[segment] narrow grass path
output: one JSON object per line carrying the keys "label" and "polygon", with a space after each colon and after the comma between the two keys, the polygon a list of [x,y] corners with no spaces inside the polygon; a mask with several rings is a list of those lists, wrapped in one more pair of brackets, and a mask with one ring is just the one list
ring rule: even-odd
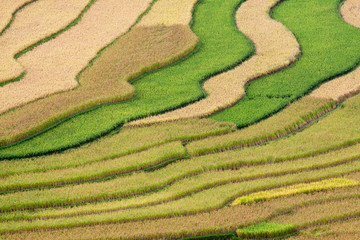
{"label": "narrow grass path", "polygon": [[301,46],[302,56],[293,66],[275,74],[269,75],[249,83],[246,87],[246,96],[232,107],[210,117],[212,119],[222,121],[231,121],[235,123],[240,127],[244,127],[249,125],[277,112],[290,102],[304,95],[321,84],[327,81],[353,70],[358,64],[360,60],[360,45],[357,43],[360,36],[360,29],[359,29],[344,22],[339,13],[340,0],[325,0],[315,1],[300,0],[296,1],[285,1],[273,9],[272,17],[276,20],[284,24],[297,38]]}
{"label": "narrow grass path", "polygon": [[6,153],[15,153],[19,151],[17,155],[36,154],[72,147],[104,135],[119,127],[125,122],[151,114],[158,113],[181,106],[205,96],[199,83],[213,75],[236,66],[248,57],[253,51],[250,42],[237,29],[234,23],[234,12],[243,1],[239,0],[219,1],[201,0],[195,8],[193,19],[192,30],[200,39],[199,45],[195,52],[185,60],[137,79],[133,84],[137,90],[133,98],[124,102],[104,105],[93,110],[70,118],[37,136],[12,147],[6,148],[0,151],[0,155]]}

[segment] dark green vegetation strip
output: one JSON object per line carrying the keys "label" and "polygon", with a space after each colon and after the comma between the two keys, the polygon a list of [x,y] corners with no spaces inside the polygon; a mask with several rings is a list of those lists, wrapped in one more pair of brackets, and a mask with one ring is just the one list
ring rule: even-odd
{"label": "dark green vegetation strip", "polygon": [[[76,25],[82,18],[83,16],[91,6],[96,0],[90,0],[89,2],[81,12],[79,16],[77,18],[64,28],[55,33],[54,33],[49,36],[44,38],[33,44],[27,47],[26,48],[15,55],[14,58],[17,59],[26,53],[32,50],[38,46],[55,38],[59,35],[68,30],[72,27]],[[11,20],[4,30],[0,33],[0,37],[11,25],[11,24],[15,18],[15,14],[22,9],[32,3],[37,1],[39,0],[35,0],[25,4],[16,11],[13,15]],[[0,84],[0,87],[12,82],[19,81],[26,75],[26,71],[24,71],[21,75],[13,79],[9,79],[9,80]]]}
{"label": "dark green vegetation strip", "polygon": [[231,121],[235,123],[241,128],[258,121],[275,113],[284,107],[288,103],[308,93],[313,89],[325,82],[353,70],[359,64],[360,58],[360,46],[359,42],[360,34],[360,29],[350,25],[344,22],[339,13],[340,0],[321,0],[317,1],[299,0],[287,1],[283,2],[273,9],[272,13],[272,17],[276,20],[284,24],[297,38],[302,48],[302,57],[291,67],[277,73],[269,75],[249,83],[246,88],[246,97],[241,100],[234,106],[212,116],[212,119],[220,121]]}
{"label": "dark green vegetation strip", "polygon": [[246,37],[237,30],[234,21],[234,15],[242,0],[230,0],[226,1],[218,0],[201,0],[197,5],[193,14],[192,30],[200,38],[200,42],[194,53],[187,57],[186,61],[182,61],[158,71],[146,74],[132,82],[136,89],[135,97],[127,101],[112,104],[104,105],[93,110],[73,117],[65,121],[43,133],[19,144],[0,151],[0,155],[6,153],[23,156],[43,153],[61,149],[69,148],[102,136],[119,127],[125,122],[152,114],[163,112],[185,105],[206,96],[199,83],[218,73],[234,67],[249,57],[255,51]]}
{"label": "dark green vegetation strip", "polygon": [[264,222],[258,224],[247,227],[240,229],[237,230],[237,234],[239,237],[252,239],[271,238],[283,236],[290,234],[295,232],[295,225],[293,224],[283,224],[268,222]]}

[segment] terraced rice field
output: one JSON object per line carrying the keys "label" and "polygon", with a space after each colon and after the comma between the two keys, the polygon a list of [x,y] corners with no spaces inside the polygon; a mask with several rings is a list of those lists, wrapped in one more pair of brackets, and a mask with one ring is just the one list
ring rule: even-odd
{"label": "terraced rice field", "polygon": [[78,1],[52,0],[0,0],[0,160],[0,239],[337,239],[360,239],[360,233],[360,4],[358,0],[85,0]]}

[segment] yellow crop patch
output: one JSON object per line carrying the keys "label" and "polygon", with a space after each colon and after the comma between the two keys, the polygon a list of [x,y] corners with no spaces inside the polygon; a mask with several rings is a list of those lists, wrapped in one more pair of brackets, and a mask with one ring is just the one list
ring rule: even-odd
{"label": "yellow crop patch", "polygon": [[231,205],[233,206],[241,204],[249,203],[281,197],[284,197],[297,194],[313,192],[343,187],[355,186],[360,184],[358,181],[348,179],[340,178],[332,178],[334,179],[329,179],[321,181],[303,184],[299,184],[281,188],[277,188],[272,190],[263,191],[247,195],[236,199]]}

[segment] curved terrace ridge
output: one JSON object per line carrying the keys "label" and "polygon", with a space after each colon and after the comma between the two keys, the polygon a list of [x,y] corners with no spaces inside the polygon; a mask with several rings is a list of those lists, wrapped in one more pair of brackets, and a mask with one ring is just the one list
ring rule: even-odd
{"label": "curved terrace ridge", "polygon": [[[4,146],[28,137],[26,141],[3,148],[14,153],[14,147],[23,148],[25,144],[47,138],[46,143],[49,148],[37,144],[42,150],[31,147],[31,156],[38,155],[55,151],[68,149],[72,147],[81,145],[108,134],[115,129],[119,129],[125,122],[178,107],[190,102],[196,101],[204,96],[202,88],[199,86],[199,82],[209,78],[210,76],[234,67],[249,57],[253,52],[250,42],[234,25],[234,15],[237,8],[242,4],[244,0],[218,1],[202,0],[193,11],[192,31],[200,38],[200,43],[193,54],[189,55],[184,61],[180,61],[161,70],[146,74],[132,83],[136,90],[134,97],[126,101],[103,105],[92,110],[69,116],[61,116],[57,120],[57,124],[45,122],[37,122],[28,129],[20,129],[16,127],[5,127],[5,123],[10,126],[12,121],[22,116],[12,111],[0,117],[1,125],[0,144]],[[68,130],[73,129],[65,134],[62,130],[61,136],[68,138],[65,140],[51,137],[47,137],[66,125],[81,123],[81,127],[67,126]],[[23,123],[12,126],[24,126]],[[218,61],[213,61],[214,57]],[[56,143],[51,142],[56,139]]]}
{"label": "curved terrace ridge", "polygon": [[252,41],[256,49],[256,54],[249,60],[243,63],[234,69],[215,76],[206,81],[203,86],[204,90],[209,94],[206,98],[185,107],[160,115],[146,118],[129,123],[130,126],[149,124],[167,121],[198,117],[205,117],[230,106],[242,98],[245,94],[245,84],[252,80],[279,70],[286,67],[296,60],[296,56],[300,53],[300,47],[294,35],[282,24],[272,19],[269,15],[271,10],[280,0],[263,1],[261,0],[247,0],[238,10],[236,16],[237,27],[243,33]]}
{"label": "curved terrace ridge", "polygon": [[77,74],[96,56],[99,50],[110,43],[117,37],[125,33],[135,23],[138,18],[149,6],[152,0],[141,1],[127,0],[97,0],[86,13],[77,25],[53,39],[39,46],[29,53],[24,55],[16,60],[27,69],[27,73],[21,81],[16,82],[6,85],[0,89],[0,114],[38,99],[43,98],[55,93],[66,91],[76,88],[79,85],[76,79]]}
{"label": "curved terrace ridge", "polygon": [[[122,101],[133,97],[136,88],[127,82],[144,73],[172,63],[188,54],[196,47],[198,40],[197,36],[191,30],[189,24],[192,18],[192,9],[198,0],[178,1],[160,0],[151,5],[151,10],[139,18],[137,23],[128,33],[120,37],[98,53],[97,57],[77,76],[79,87],[71,91],[67,91],[49,96],[16,109],[3,115],[1,119],[2,124],[1,130],[4,135],[29,134],[54,123],[63,118],[105,103]],[[177,11],[177,18],[172,17],[173,13],[167,9],[182,9]]]}

